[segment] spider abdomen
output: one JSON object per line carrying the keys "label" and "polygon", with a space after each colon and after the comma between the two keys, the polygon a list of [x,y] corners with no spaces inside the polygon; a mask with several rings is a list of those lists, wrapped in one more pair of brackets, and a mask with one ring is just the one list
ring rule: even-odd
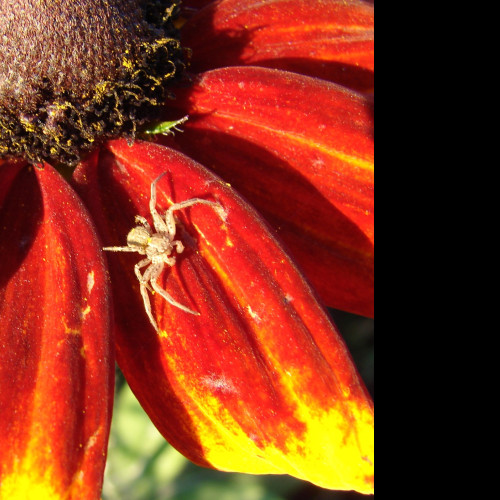
{"label": "spider abdomen", "polygon": [[149,231],[145,227],[137,226],[130,231],[127,236],[127,245],[137,250],[139,253],[144,254],[146,253],[146,248],[148,247],[151,235]]}

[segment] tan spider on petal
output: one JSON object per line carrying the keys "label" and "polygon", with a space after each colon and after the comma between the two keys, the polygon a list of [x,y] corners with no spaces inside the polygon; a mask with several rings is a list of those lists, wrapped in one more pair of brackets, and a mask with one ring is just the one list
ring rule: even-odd
{"label": "tan spider on petal", "polygon": [[[176,261],[176,256],[171,254],[174,250],[178,254],[183,252],[184,246],[181,241],[175,240],[176,224],[173,212],[197,204],[203,204],[211,206],[222,218],[225,212],[219,203],[197,198],[190,199],[170,206],[163,219],[156,209],[156,184],[168,172],[164,172],[152,182],[151,187],[150,211],[153,221],[154,231],[144,217],[136,215],[135,220],[139,225],[134,228],[127,234],[127,247],[104,247],[102,250],[116,252],[136,252],[147,257],[135,265],[134,270],[140,285],[140,289],[146,312],[154,328],[159,332],[158,326],[152,314],[148,290],[156,292],[172,305],[190,314],[199,315],[199,313],[192,310],[176,301],[162,288],[158,285],[157,281],[163,271],[165,264],[172,267]],[[141,274],[141,267],[150,266]]]}

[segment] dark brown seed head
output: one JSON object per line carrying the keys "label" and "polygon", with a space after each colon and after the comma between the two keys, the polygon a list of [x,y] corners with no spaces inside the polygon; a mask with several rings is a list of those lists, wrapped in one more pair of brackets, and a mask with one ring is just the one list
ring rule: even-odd
{"label": "dark brown seed head", "polygon": [[172,23],[177,7],[172,0],[1,0],[0,5],[0,158],[23,157],[33,162],[52,160],[73,165],[79,160],[81,152],[91,148],[103,140],[120,136],[134,138],[137,127],[152,118],[168,97],[168,86],[183,73],[183,52],[178,41],[177,31]]}

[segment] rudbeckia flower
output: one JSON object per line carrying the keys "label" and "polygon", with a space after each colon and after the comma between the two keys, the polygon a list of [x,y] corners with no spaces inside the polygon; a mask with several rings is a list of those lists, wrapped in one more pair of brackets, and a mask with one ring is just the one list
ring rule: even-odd
{"label": "rudbeckia flower", "polygon": [[47,2],[12,0],[0,5],[0,474],[0,498],[99,499],[111,417],[115,360],[155,426],[173,446],[196,464],[216,469],[261,474],[289,474],[328,489],[373,492],[373,405],[341,337],[324,306],[370,316],[373,306],[373,153],[371,92],[373,83],[373,7],[369,2],[328,0],[184,1],[183,10],[168,0],[90,0]]}

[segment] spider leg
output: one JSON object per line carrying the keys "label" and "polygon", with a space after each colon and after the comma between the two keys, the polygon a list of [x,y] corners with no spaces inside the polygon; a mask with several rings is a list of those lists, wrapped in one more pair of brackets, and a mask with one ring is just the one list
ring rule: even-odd
{"label": "spider leg", "polygon": [[173,242],[172,240],[172,245],[176,247],[176,251],[177,253],[181,253],[183,252],[185,247],[184,247],[183,243],[179,240],[174,240]]}
{"label": "spider leg", "polygon": [[193,311],[185,306],[176,301],[162,288],[161,288],[155,280],[151,280],[151,284],[154,290],[159,294],[168,302],[172,305],[188,313],[195,315],[200,315],[200,313]]}
{"label": "spider leg", "polygon": [[175,237],[176,229],[175,220],[173,212],[179,210],[189,207],[196,204],[203,204],[212,206],[217,212],[222,208],[219,203],[214,202],[198,198],[194,198],[182,202],[171,205],[165,214],[165,220],[171,240]]}
{"label": "spider leg", "polygon": [[151,284],[154,290],[160,295],[168,302],[174,306],[184,311],[194,315],[199,315],[199,313],[194,311],[179,303],[158,284],[157,281],[163,270],[163,262],[159,263],[153,263],[146,271],[143,278],[147,278]]}
{"label": "spider leg", "polygon": [[155,229],[159,232],[166,231],[167,229],[163,220],[159,214],[156,209],[156,185],[163,176],[167,174],[167,172],[165,172],[160,175],[152,182],[151,187],[151,195],[149,209],[150,207],[150,212],[152,216]]}
{"label": "spider leg", "polygon": [[164,256],[163,259],[164,257],[164,262],[171,267],[173,267],[174,266],[176,262],[176,258],[175,255],[173,256],[168,256],[170,257]]}
{"label": "spider leg", "polygon": [[159,175],[156,179],[154,179],[151,185],[151,191],[150,208],[150,212],[156,211],[156,185],[163,176],[167,174],[167,172],[163,172],[163,173]]}
{"label": "spider leg", "polygon": [[160,331],[156,322],[153,316],[151,308],[151,304],[148,293],[148,290],[153,292],[148,282],[150,278],[151,271],[154,270],[154,266],[153,266],[145,270],[144,275],[141,274],[140,269],[145,266],[151,263],[151,259],[147,258],[137,263],[134,267],[135,274],[140,284],[140,290],[146,312],[151,323],[157,332]]}
{"label": "spider leg", "polygon": [[134,266],[134,270],[137,278],[141,286],[141,294],[142,292],[142,286],[153,292],[148,282],[150,278],[149,277],[148,268],[142,276],[140,269],[145,266],[151,263],[151,259],[147,258],[140,261]]}
{"label": "spider leg", "polygon": [[143,299],[145,310],[151,323],[157,332],[161,332],[160,331],[156,322],[152,314],[151,305],[147,289],[148,288],[147,283],[140,282],[140,291]]}
{"label": "spider leg", "polygon": [[149,224],[145,218],[139,215],[136,215],[135,218],[136,223],[140,223],[141,224],[150,232],[152,232],[151,228]]}
{"label": "spider leg", "polygon": [[128,247],[119,247],[115,246],[117,247],[103,247],[102,249],[106,251],[121,252],[137,252],[137,249],[132,248],[127,246]]}

